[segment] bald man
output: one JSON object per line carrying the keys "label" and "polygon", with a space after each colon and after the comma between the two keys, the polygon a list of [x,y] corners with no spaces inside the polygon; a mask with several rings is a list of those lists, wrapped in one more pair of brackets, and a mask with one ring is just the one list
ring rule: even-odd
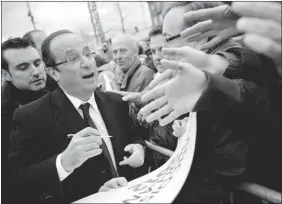
{"label": "bald man", "polygon": [[112,39],[112,45],[113,59],[117,66],[115,70],[116,74],[115,79],[120,86],[120,90],[124,91],[135,92],[139,92],[143,91],[146,86],[151,82],[154,76],[154,71],[146,66],[142,65],[138,57],[138,48],[137,44],[133,38],[129,35],[125,34],[121,34]]}

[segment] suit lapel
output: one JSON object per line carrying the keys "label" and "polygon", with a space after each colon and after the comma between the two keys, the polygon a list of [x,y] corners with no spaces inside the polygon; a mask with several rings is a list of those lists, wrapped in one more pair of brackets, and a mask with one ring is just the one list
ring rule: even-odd
{"label": "suit lapel", "polygon": [[81,130],[86,127],[86,125],[83,119],[70,101],[60,88],[58,88],[53,92],[52,97],[52,104],[55,108],[56,110],[54,113],[55,118],[60,122],[67,128],[68,132],[72,134],[75,133],[79,132]]}

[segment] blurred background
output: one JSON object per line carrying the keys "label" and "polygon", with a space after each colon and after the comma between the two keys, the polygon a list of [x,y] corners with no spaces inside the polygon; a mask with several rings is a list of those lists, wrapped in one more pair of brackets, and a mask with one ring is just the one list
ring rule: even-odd
{"label": "blurred background", "polygon": [[94,46],[98,43],[107,41],[121,31],[131,34],[138,41],[146,39],[146,38],[151,27],[160,24],[162,21],[161,13],[164,7],[163,2],[2,2],[2,42],[11,37],[17,37],[22,36],[29,31],[37,29],[43,30],[48,34],[58,30],[67,29],[80,34],[86,41]]}

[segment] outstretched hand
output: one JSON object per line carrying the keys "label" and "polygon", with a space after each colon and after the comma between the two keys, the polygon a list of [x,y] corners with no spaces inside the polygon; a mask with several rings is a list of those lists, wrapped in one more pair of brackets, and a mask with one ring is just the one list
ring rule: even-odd
{"label": "outstretched hand", "polygon": [[190,27],[181,32],[181,37],[186,38],[187,42],[192,42],[197,41],[211,37],[216,36],[212,40],[200,46],[200,49],[203,50],[212,48],[218,45],[222,42],[229,39],[229,38],[237,36],[242,34],[236,29],[236,22],[239,17],[235,13],[231,11],[230,5],[223,5],[217,7],[192,11],[187,12],[184,16],[184,20],[188,23],[195,21],[202,21]]}
{"label": "outstretched hand", "polygon": [[168,124],[176,119],[180,116],[188,112],[192,111],[195,105],[202,93],[205,87],[206,80],[206,76],[204,72],[188,63],[181,62],[172,60],[160,60],[163,66],[176,71],[177,75],[173,78],[166,82],[154,88],[147,93],[140,99],[144,102],[152,101],[140,110],[140,114],[141,114],[145,117],[147,122],[151,122],[155,120],[159,120],[160,125],[163,126]]}

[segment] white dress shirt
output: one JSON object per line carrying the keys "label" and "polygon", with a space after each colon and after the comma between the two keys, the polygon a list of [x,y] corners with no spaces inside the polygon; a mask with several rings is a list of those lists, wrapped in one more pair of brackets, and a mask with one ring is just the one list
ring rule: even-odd
{"label": "white dress shirt", "polygon": [[[90,116],[92,120],[95,124],[98,130],[101,134],[106,136],[108,135],[108,131],[107,130],[104,122],[97,106],[94,95],[94,91],[91,97],[88,101],[84,102],[79,99],[64,92],[68,98],[82,117],[83,119],[83,113],[81,109],[79,108],[81,104],[83,104],[87,102],[90,104],[89,111]],[[66,172],[61,163],[61,155],[60,153],[57,157],[56,161],[56,165],[60,181],[62,181],[73,172]],[[108,149],[115,168],[117,170],[112,144],[110,139],[108,138],[102,138],[104,141]]]}

